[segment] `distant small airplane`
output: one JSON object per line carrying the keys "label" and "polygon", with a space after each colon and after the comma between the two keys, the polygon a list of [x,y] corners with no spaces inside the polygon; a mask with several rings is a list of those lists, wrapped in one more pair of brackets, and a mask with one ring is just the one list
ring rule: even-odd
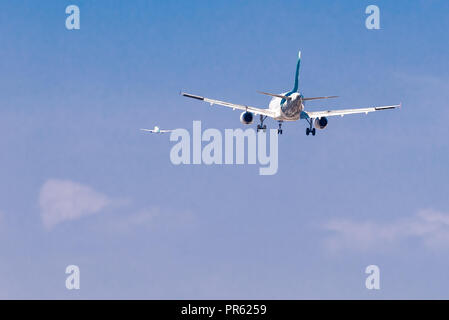
{"label": "distant small airplane", "polygon": [[160,134],[161,133],[167,133],[172,131],[174,130],[162,130],[157,126],[155,126],[154,129],[139,129],[142,131],[154,133]]}
{"label": "distant small airplane", "polygon": [[220,105],[226,107],[243,111],[240,117],[241,123],[247,125],[253,123],[256,114],[260,116],[260,123],[257,127],[257,131],[261,130],[266,131],[266,126],[263,121],[268,117],[278,121],[279,125],[278,134],[282,134],[282,123],[285,121],[296,121],[300,119],[305,119],[309,125],[306,129],[306,134],[309,135],[310,133],[314,136],[316,132],[315,128],[319,129],[323,129],[327,127],[328,121],[327,117],[334,116],[342,116],[350,114],[360,114],[393,109],[400,108],[401,104],[382,106],[376,106],[364,108],[314,111],[305,110],[305,102],[310,100],[329,99],[338,97],[336,96],[304,97],[299,91],[299,74],[301,58],[301,52],[299,52],[297,62],[294,87],[291,91],[280,94],[276,94],[264,92],[258,92],[265,95],[271,96],[272,98],[267,109],[258,108],[246,105],[236,104],[204,97],[188,93],[180,92],[185,97],[195,99],[209,103],[211,105]]}

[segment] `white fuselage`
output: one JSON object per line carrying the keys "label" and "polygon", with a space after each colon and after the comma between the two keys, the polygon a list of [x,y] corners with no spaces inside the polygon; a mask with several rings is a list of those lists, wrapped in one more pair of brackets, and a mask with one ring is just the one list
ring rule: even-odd
{"label": "white fuselage", "polygon": [[295,121],[299,119],[302,111],[304,110],[304,101],[302,100],[302,96],[298,93],[294,93],[290,95],[291,99],[282,101],[284,100],[278,97],[274,97],[269,104],[269,109],[270,109],[276,112],[275,120],[284,121]]}

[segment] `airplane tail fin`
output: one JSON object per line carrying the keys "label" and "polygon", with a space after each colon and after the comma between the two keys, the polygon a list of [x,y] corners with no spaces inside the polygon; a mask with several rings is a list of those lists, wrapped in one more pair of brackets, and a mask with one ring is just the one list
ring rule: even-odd
{"label": "airplane tail fin", "polygon": [[[286,101],[291,99],[292,98],[290,96],[294,93],[298,92],[299,84],[299,77],[301,58],[301,51],[299,51],[298,54],[298,58],[296,67],[295,80],[293,89],[289,92],[284,95],[268,93],[266,92],[260,92],[259,90],[259,93],[266,95],[281,98],[281,105]],[[331,96],[333,97],[325,97],[307,98],[307,100],[324,99],[330,98],[334,98],[336,96]]]}
{"label": "airplane tail fin", "polygon": [[[301,51],[299,51],[298,54],[297,67],[296,65],[295,81],[294,86],[292,90],[286,94],[287,97],[296,92],[298,92],[299,84],[299,76],[301,57]],[[281,102],[281,106],[286,100],[288,99],[282,99]]]}
{"label": "airplane tail fin", "polygon": [[294,86],[291,92],[293,93],[298,91],[299,83],[299,73],[300,69],[301,55],[301,51],[299,51],[298,54],[298,59],[296,69],[295,77],[295,81]]}

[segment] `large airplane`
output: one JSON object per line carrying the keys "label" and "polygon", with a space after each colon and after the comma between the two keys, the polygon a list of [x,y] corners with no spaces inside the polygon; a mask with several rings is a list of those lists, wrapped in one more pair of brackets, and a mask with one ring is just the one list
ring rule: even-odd
{"label": "large airplane", "polygon": [[221,101],[187,93],[181,92],[183,96],[207,102],[211,105],[219,105],[239,110],[243,110],[240,117],[241,123],[248,125],[253,123],[255,114],[260,116],[260,124],[257,125],[257,131],[261,130],[266,131],[266,126],[264,122],[268,116],[279,122],[278,134],[282,134],[282,123],[285,121],[296,121],[300,119],[305,119],[309,125],[306,129],[306,135],[312,133],[313,137],[316,133],[316,129],[323,129],[328,125],[328,121],[327,117],[334,116],[343,116],[349,114],[367,114],[371,112],[400,108],[401,104],[397,105],[383,106],[377,106],[365,108],[348,109],[317,111],[309,111],[305,110],[305,102],[312,100],[336,98],[338,96],[309,97],[305,97],[298,91],[299,79],[299,74],[301,59],[301,51],[299,51],[295,77],[294,87],[291,91],[280,94],[275,94],[264,92],[259,93],[273,97],[269,104],[269,109],[264,109]]}
{"label": "large airplane", "polygon": [[160,134],[161,133],[167,133],[173,131],[171,130],[162,130],[157,126],[155,126],[154,129],[139,129],[142,131],[154,133]]}

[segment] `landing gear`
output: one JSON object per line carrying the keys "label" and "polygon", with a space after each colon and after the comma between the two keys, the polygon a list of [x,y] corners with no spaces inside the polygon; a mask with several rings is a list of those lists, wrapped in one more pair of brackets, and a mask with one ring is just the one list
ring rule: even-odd
{"label": "landing gear", "polygon": [[313,127],[313,119],[309,119],[311,118],[307,119],[308,123],[309,123],[310,127],[306,128],[306,133],[307,137],[311,132],[314,137],[316,133],[316,129],[314,128]]}
{"label": "landing gear", "polygon": [[310,128],[306,128],[306,135],[309,135],[311,132],[314,137],[316,133],[316,129],[315,128],[311,129]]}
{"label": "landing gear", "polygon": [[266,130],[266,125],[263,124],[264,120],[268,117],[266,116],[260,115],[260,123],[261,124],[257,125],[257,132],[260,132],[258,131],[263,130],[264,133]]}
{"label": "landing gear", "polygon": [[282,121],[279,121],[279,127],[277,132],[279,133],[277,134],[282,134],[283,133],[282,126]]}

